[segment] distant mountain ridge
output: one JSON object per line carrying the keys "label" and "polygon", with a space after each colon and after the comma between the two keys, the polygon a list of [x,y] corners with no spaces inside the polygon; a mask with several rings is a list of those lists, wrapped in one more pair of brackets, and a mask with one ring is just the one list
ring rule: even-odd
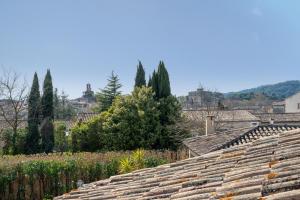
{"label": "distant mountain ridge", "polygon": [[287,81],[274,84],[265,85],[254,88],[242,90],[237,92],[232,92],[226,93],[224,94],[226,98],[236,98],[253,94],[263,94],[275,100],[282,100],[295,94],[300,91],[300,81],[298,80],[289,80],[291,81]]}

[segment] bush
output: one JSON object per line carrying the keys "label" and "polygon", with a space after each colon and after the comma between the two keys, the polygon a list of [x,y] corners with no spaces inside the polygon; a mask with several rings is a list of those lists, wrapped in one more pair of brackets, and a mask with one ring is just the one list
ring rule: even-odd
{"label": "bush", "polygon": [[[11,155],[14,153],[13,150],[13,145],[12,138],[13,132],[11,129],[8,129],[4,130],[0,138],[4,143],[4,145],[2,151],[4,155]],[[23,154],[25,153],[26,145],[26,141],[27,129],[19,129],[16,135],[16,145],[15,154]]]}
{"label": "bush", "polygon": [[152,167],[155,167],[161,164],[167,163],[167,161],[161,158],[151,157],[146,157],[145,155],[145,151],[141,149],[137,149],[139,150],[135,150],[130,156],[124,157],[124,158],[120,160],[119,168],[119,172],[122,173],[127,173],[131,172],[135,170]]}
{"label": "bush", "polygon": [[[111,176],[122,173],[126,173],[142,167],[153,167],[163,162],[161,160],[166,160],[170,154],[168,152],[164,154],[160,152],[151,152],[139,150],[131,154],[127,152],[90,153],[77,153],[72,155],[71,153],[43,155],[45,154],[25,156],[24,155],[12,156],[6,156],[0,157],[0,196],[6,199],[25,199],[25,196],[30,197],[32,199],[42,199],[45,197],[50,199],[55,196],[68,192],[73,189],[77,188],[77,181],[81,180],[86,183],[108,178]],[[134,163],[129,165],[130,168],[125,170],[119,170],[123,159],[127,159]],[[151,161],[149,163],[149,156]]]}

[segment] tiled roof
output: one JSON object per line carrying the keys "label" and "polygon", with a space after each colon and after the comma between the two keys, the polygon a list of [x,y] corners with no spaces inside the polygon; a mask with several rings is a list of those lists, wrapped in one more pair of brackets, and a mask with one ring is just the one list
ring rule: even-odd
{"label": "tiled roof", "polygon": [[272,105],[275,106],[284,106],[285,105],[285,101],[281,101],[279,102],[273,102]]}
{"label": "tiled roof", "polygon": [[257,116],[256,117],[260,119],[262,123],[268,123],[272,118],[274,121],[274,123],[284,123],[288,124],[289,123],[293,123],[298,122],[300,125],[300,113],[258,113],[253,115]]}
{"label": "tiled roof", "polygon": [[276,134],[271,134],[267,137],[259,137],[249,142],[216,151],[196,157],[157,167],[145,169],[122,175],[114,176],[109,179],[87,184],[77,190],[56,198],[56,200],[65,199],[88,199],[92,200],[109,199],[135,200],[166,199],[191,200],[196,199],[249,200],[255,199],[266,200],[295,200],[300,199],[300,129],[280,132]]}
{"label": "tiled roof", "polygon": [[239,129],[235,129],[220,133],[211,134],[207,136],[198,136],[186,139],[183,143],[190,150],[192,155],[195,156],[200,155],[223,148],[227,148],[233,146],[242,144],[250,142],[259,138],[277,134],[284,131],[299,128],[299,126],[280,126],[275,125],[271,126],[260,126],[253,128],[247,128],[247,127]]}
{"label": "tiled roof", "polygon": [[228,142],[233,140],[233,139],[237,138],[242,134],[248,131],[254,129],[249,127],[250,128],[233,129],[225,132],[219,133],[210,134],[207,136],[198,136],[190,138],[187,139],[183,141],[183,144],[190,150],[192,155],[195,156],[204,154],[212,151],[219,147],[224,145]]}
{"label": "tiled roof", "polygon": [[259,121],[259,118],[258,118],[249,112],[245,110],[238,110],[218,111],[211,111],[208,113],[207,111],[199,110],[186,110],[182,112],[184,113],[184,114],[189,120],[196,121],[203,121],[206,117],[208,115],[213,115],[217,118],[214,120],[221,122],[234,122],[253,121]]}

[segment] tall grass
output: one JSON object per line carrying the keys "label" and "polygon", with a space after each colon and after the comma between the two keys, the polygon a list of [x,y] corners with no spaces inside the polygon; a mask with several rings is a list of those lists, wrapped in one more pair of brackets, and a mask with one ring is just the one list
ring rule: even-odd
{"label": "tall grass", "polygon": [[[73,189],[77,188],[77,184],[81,181],[87,183],[98,180],[105,179],[117,174],[130,172],[135,169],[139,169],[145,167],[153,167],[163,163],[175,161],[174,152],[142,151],[140,150],[133,153],[129,152],[86,153],[80,153],[72,154],[68,153],[43,155],[44,154],[25,156],[26,155],[8,156],[0,157],[0,199],[37,199],[50,198],[68,192]],[[124,163],[127,158],[128,163]]]}

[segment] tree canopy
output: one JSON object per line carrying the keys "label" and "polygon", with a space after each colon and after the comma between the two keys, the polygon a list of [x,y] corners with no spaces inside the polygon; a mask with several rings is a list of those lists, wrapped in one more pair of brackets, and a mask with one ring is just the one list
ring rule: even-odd
{"label": "tree canopy", "polygon": [[119,77],[112,71],[111,75],[107,81],[108,81],[108,85],[107,83],[106,87],[96,94],[96,97],[99,104],[97,110],[102,111],[106,111],[112,104],[114,100],[117,96],[121,95],[121,93],[120,89],[122,86],[119,82]]}

